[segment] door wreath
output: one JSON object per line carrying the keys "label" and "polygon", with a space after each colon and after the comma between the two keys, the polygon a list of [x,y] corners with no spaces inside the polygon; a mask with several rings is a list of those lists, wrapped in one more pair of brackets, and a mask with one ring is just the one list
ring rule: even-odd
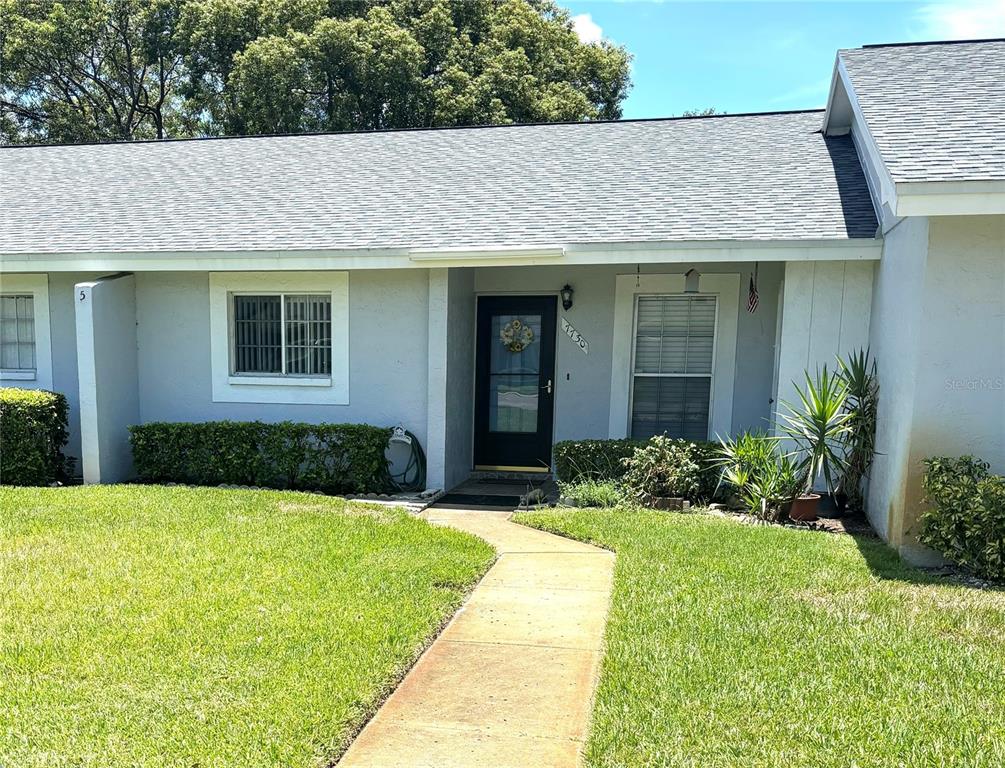
{"label": "door wreath", "polygon": [[503,326],[500,332],[500,340],[508,350],[514,353],[518,353],[522,351],[534,341],[534,333],[531,327],[520,320],[515,318]]}

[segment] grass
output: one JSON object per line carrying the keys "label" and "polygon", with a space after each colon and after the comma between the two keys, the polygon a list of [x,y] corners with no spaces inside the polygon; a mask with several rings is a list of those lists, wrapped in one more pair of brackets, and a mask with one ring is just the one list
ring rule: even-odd
{"label": "grass", "polygon": [[315,766],[330,763],[410,665],[494,557],[484,542],[459,532],[431,526],[400,511],[362,508],[334,499],[308,494],[146,486],[93,487],[58,489],[0,489],[0,766],[201,766]]}
{"label": "grass", "polygon": [[574,510],[525,513],[518,521],[616,550],[618,555],[606,650],[586,756],[590,766],[782,766],[791,767],[940,766],[980,767],[1005,764],[1005,591],[976,590],[943,582],[907,566],[879,540],[743,524],[713,516],[618,510]]}

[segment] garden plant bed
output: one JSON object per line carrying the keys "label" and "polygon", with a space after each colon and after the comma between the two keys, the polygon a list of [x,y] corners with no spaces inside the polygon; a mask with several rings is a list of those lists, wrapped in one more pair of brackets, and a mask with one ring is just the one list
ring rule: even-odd
{"label": "garden plant bed", "polygon": [[431,526],[399,509],[365,506],[315,494],[133,485],[46,489],[0,487],[0,716],[0,764],[26,768],[56,765],[316,766],[332,762],[419,655],[495,557],[489,545],[463,532]]}
{"label": "garden plant bed", "polygon": [[1000,661],[1005,643],[1005,591],[972,589],[908,566],[874,535],[827,535],[775,525],[738,525],[726,517],[623,509],[560,509],[519,514],[519,522],[616,550],[618,555],[606,647],[586,757],[589,766],[850,766],[1005,765],[1005,669]]}
{"label": "garden plant bed", "polygon": [[781,522],[759,519],[746,512],[729,509],[718,505],[708,508],[699,508],[692,511],[697,511],[729,518],[746,524],[775,526],[801,530],[808,530],[842,534],[852,534],[866,536],[877,536],[867,519],[859,515],[848,514],[841,517],[820,517],[813,521],[798,521],[789,519]]}

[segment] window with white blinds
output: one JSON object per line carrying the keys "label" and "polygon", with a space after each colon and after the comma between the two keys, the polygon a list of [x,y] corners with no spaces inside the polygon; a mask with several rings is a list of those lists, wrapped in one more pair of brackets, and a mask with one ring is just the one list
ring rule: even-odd
{"label": "window with white blinds", "polygon": [[331,338],[332,307],[330,294],[264,294],[260,295],[234,295],[232,307],[233,346],[232,369],[234,374],[245,374],[314,377],[330,376],[332,355]]}
{"label": "window with white blinds", "polygon": [[631,410],[631,437],[642,439],[661,434],[693,440],[708,440],[716,316],[716,298],[712,296],[638,296],[636,310]]}
{"label": "window with white blinds", "polygon": [[7,294],[0,296],[0,369],[11,371],[34,371],[36,367],[34,295],[15,295]]}

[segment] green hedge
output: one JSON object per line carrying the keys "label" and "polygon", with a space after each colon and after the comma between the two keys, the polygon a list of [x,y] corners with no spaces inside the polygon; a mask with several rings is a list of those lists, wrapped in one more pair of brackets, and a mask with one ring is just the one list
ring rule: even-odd
{"label": "green hedge", "polygon": [[555,444],[553,450],[557,479],[562,482],[571,483],[587,480],[619,480],[625,473],[626,469],[623,460],[632,456],[636,448],[645,445],[644,441],[628,439],[589,439],[574,441],[562,441]]}
{"label": "green hedge", "polygon": [[15,388],[0,388],[0,483],[11,485],[47,485],[65,478],[70,466],[62,451],[67,441],[67,421],[68,405],[65,397],[61,394],[40,390],[30,390]]}
{"label": "green hedge", "polygon": [[924,492],[930,507],[922,513],[920,540],[949,559],[982,576],[1005,581],[1005,477],[991,474],[987,463],[968,455],[957,459],[936,457],[925,460]]}
{"label": "green hedge", "polygon": [[242,422],[221,421],[197,423],[152,423],[129,427],[135,471],[144,482],[176,482],[199,485],[235,484],[285,489],[316,490],[332,493],[365,493],[386,491],[389,485],[388,465],[384,453],[391,430],[366,425]]}

